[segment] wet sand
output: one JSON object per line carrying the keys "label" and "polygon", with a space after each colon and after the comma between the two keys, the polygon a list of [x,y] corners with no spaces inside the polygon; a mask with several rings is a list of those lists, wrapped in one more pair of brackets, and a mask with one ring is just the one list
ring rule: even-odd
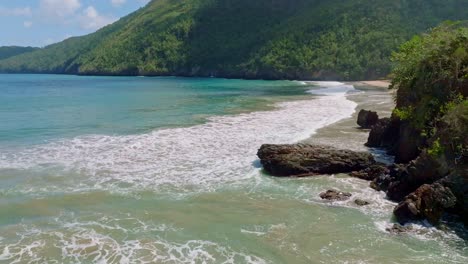
{"label": "wet sand", "polygon": [[388,88],[390,85],[391,84],[389,80],[374,80],[370,81],[366,81],[356,82],[353,84],[363,86],[368,86],[384,88]]}
{"label": "wet sand", "polygon": [[[369,130],[359,128],[356,122],[360,110],[363,109],[377,111],[380,118],[385,117],[389,117],[395,105],[393,98],[394,91],[388,90],[388,84],[379,83],[379,86],[373,86],[363,82],[356,82],[354,83],[349,83],[354,85],[356,89],[355,93],[348,95],[348,99],[357,103],[358,105],[355,112],[351,118],[347,118],[340,121],[329,126],[319,129],[316,134],[312,135],[309,139],[302,141],[305,143],[329,145],[339,148],[349,149],[359,151],[369,151],[370,149],[363,145],[367,142]],[[377,157],[382,156],[383,161],[388,161],[388,157],[376,150],[371,150]],[[375,84],[373,81],[371,84]]]}

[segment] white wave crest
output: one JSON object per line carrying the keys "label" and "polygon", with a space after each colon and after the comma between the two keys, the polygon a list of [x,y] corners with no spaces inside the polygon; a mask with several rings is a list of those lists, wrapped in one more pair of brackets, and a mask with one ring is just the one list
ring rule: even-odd
{"label": "white wave crest", "polygon": [[[185,263],[189,264],[202,263],[246,263],[257,264],[268,263],[264,259],[241,252],[219,243],[203,240],[190,240],[178,242],[169,241],[158,236],[139,234],[140,238],[129,238],[129,231],[120,227],[119,223],[100,224],[106,220],[100,219],[99,222],[84,222],[76,221],[68,223],[55,222],[62,227],[53,231],[23,226],[23,230],[18,230],[18,240],[10,244],[0,244],[0,261],[6,261],[5,263],[129,263]],[[145,228],[140,220],[135,225],[142,224],[138,229]],[[165,225],[162,227],[152,227],[158,229],[166,229]],[[152,230],[144,230],[147,232]]]}
{"label": "white wave crest", "polygon": [[[64,177],[71,172],[78,177],[67,177],[70,192],[83,188],[100,188],[113,189],[122,187],[122,185],[143,188],[155,188],[162,185],[179,186],[197,186],[201,188],[212,187],[218,183],[239,182],[259,175],[259,167],[254,165],[258,148],[265,143],[293,143],[307,138],[320,128],[329,125],[352,115],[357,104],[346,99],[345,92],[353,87],[341,85],[341,93],[332,92],[314,99],[279,103],[276,110],[250,113],[233,116],[211,117],[208,123],[191,127],[159,130],[148,134],[121,136],[95,135],[83,136],[18,151],[4,152],[0,154],[0,169],[51,169]],[[54,190],[55,186],[48,183],[48,186],[32,186],[45,191]],[[60,191],[67,188],[62,183],[55,188]],[[42,185],[41,181],[35,184]]]}

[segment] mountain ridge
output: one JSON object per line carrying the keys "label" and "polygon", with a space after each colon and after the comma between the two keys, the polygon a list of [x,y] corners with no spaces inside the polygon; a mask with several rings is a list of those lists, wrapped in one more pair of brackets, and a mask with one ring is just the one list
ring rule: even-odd
{"label": "mountain ridge", "polygon": [[241,0],[153,0],[145,7],[94,33],[81,37],[75,37],[33,52],[0,60],[0,72],[21,73],[55,73],[89,75],[206,76],[255,79],[311,79],[358,80],[384,77],[391,71],[390,54],[414,34],[423,32],[445,20],[458,20],[468,17],[468,10],[462,6],[468,6],[468,0],[448,0],[443,3],[433,0],[398,1],[370,0],[327,1],[321,0],[259,0],[255,1]]}
{"label": "mountain ridge", "polygon": [[0,60],[5,59],[22,54],[34,51],[40,48],[32,47],[12,46],[1,46],[0,49]]}

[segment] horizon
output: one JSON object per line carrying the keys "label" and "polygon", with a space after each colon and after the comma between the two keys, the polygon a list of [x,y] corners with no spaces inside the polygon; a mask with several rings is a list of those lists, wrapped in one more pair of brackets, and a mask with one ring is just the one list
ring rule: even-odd
{"label": "horizon", "polygon": [[15,1],[0,1],[0,29],[3,33],[3,37],[0,40],[0,46],[44,47],[56,43],[60,42],[68,38],[86,35],[94,32],[103,27],[108,25],[146,5],[151,0],[39,0],[19,0]]}

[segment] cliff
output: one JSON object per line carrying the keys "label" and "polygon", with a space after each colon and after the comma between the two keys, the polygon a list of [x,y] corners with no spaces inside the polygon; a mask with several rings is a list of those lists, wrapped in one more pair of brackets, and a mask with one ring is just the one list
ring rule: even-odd
{"label": "cliff", "polygon": [[386,147],[389,153],[395,155],[396,163],[389,174],[377,178],[373,184],[376,188],[385,190],[389,198],[401,202],[395,209],[395,215],[401,223],[418,219],[427,219],[435,225],[445,211],[459,214],[468,224],[468,65],[468,30],[463,23],[446,23],[427,34],[416,37],[402,46],[400,51],[394,55],[395,68],[392,87],[398,90],[396,98],[396,107],[390,120],[382,121],[372,129],[368,145],[372,147]]}

